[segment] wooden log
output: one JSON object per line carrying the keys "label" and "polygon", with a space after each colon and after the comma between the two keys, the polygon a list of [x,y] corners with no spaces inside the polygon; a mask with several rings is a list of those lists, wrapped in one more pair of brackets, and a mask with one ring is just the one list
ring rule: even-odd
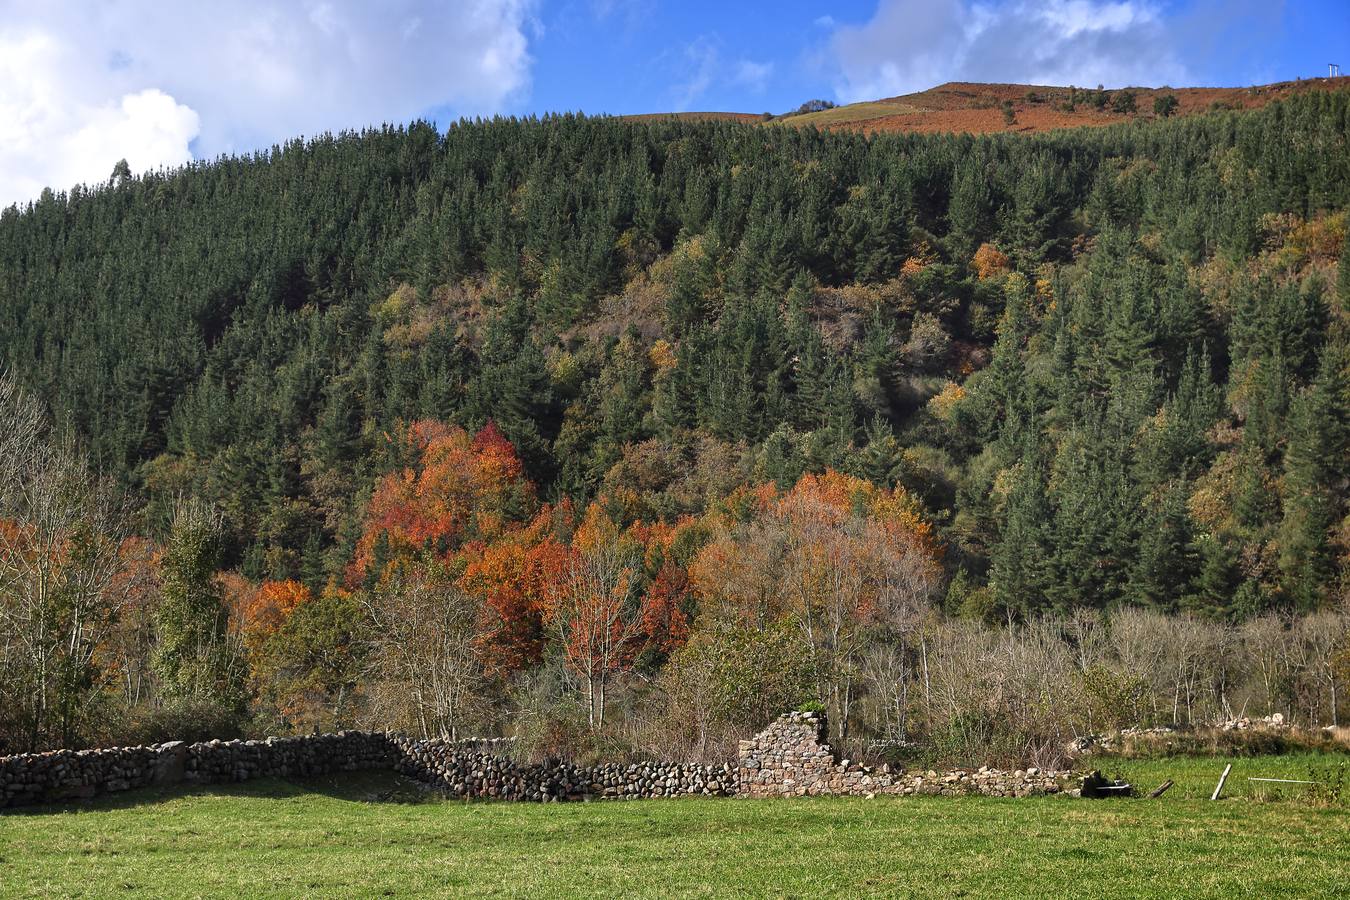
{"label": "wooden log", "polygon": [[1226,765],[1223,771],[1210,800],[1218,800],[1220,796],[1227,778],[1232,768],[1232,763]]}
{"label": "wooden log", "polygon": [[1169,789],[1173,786],[1174,782],[1170,779],[1168,779],[1148,795],[1150,799],[1155,799],[1160,797]]}

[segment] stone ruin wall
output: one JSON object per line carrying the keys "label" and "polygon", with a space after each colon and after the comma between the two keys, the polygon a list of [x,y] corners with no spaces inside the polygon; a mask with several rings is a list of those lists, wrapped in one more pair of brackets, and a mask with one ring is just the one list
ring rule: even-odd
{"label": "stone ruin wall", "polygon": [[705,765],[656,762],[579,766],[560,761],[532,764],[512,759],[510,739],[454,741],[416,739],[377,732],[356,732],[244,741],[175,742],[152,746],[27,754],[0,758],[0,808],[94,797],[138,788],[182,784],[222,784],[267,777],[296,778],[362,770],[395,770],[457,798],[544,802],[698,796],[782,797],[832,795],[951,795],[971,793],[1014,797],[1058,793],[1068,786],[1069,774],[1036,770],[998,771],[992,769],[914,772],[869,767],[839,758],[827,742],[825,717],[815,713],[788,713],[751,740],[741,741],[737,765]]}
{"label": "stone ruin wall", "polygon": [[573,800],[632,799],[685,796],[731,796],[737,791],[735,767],[657,762],[626,764],[614,763],[583,767],[564,762],[536,764],[521,763],[501,754],[455,742],[393,738],[400,749],[397,771],[432,785],[455,797],[470,799],[497,799],[540,802]]}
{"label": "stone ruin wall", "polygon": [[823,713],[795,712],[780,717],[756,737],[740,742],[737,778],[739,796],[755,798],[834,795],[855,796],[896,795],[942,795],[979,794],[989,796],[1020,797],[1060,793],[1068,788],[1072,776],[1066,772],[1049,772],[1034,768],[1005,771],[986,768],[945,771],[908,772],[884,766],[874,768],[839,758],[827,741],[827,726]]}

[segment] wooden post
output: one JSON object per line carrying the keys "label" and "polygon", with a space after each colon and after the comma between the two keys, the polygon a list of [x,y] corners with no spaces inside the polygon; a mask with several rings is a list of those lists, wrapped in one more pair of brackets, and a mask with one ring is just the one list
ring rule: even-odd
{"label": "wooden post", "polygon": [[1219,799],[1226,780],[1232,768],[1232,763],[1226,765],[1223,771],[1210,800],[1217,800]]}
{"label": "wooden post", "polygon": [[1156,799],[1163,795],[1174,784],[1173,780],[1168,779],[1148,795],[1150,799]]}

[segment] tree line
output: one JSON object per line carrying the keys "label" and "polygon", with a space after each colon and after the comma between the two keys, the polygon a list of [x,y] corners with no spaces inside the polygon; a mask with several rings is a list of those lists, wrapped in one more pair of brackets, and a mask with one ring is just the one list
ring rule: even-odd
{"label": "tree line", "polygon": [[[1350,541],[1350,341],[1346,329],[1347,93],[1316,93],[1260,109],[1034,136],[858,135],[713,122],[632,122],[567,116],[458,123],[442,134],[424,123],[319,139],[74,190],[0,213],[0,349],[16,451],[6,454],[4,652],[32,667],[3,728],[17,746],[105,739],[114,728],[155,728],[340,725],[373,714],[436,734],[516,718],[576,739],[657,722],[685,688],[736,713],[703,734],[710,742],[777,706],[812,698],[829,704],[842,737],[892,728],[871,711],[884,689],[862,677],[876,654],[911,654],[902,624],[935,614],[951,628],[1015,630],[1092,611],[1112,623],[1139,610],[1238,630],[1280,620],[1291,634],[1345,605]],[[1269,703],[1324,723],[1337,715],[1307,684],[1334,693],[1344,675],[1305,677]],[[34,571],[59,564],[69,589]],[[735,683],[742,668],[769,682]]]}

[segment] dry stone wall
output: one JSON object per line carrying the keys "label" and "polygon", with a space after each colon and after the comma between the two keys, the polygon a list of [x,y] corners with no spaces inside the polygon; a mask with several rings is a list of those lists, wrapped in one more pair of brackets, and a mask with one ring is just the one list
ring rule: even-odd
{"label": "dry stone wall", "polygon": [[991,769],[909,772],[884,767],[874,768],[839,758],[827,742],[827,721],[822,713],[794,712],[780,717],[756,737],[740,742],[737,778],[739,797],[762,797],[841,795],[865,796],[886,795],[945,795],[974,794],[1015,797],[1058,793],[1066,789],[1073,777],[1069,772],[1044,772],[1036,768],[1008,771]]}
{"label": "dry stone wall", "polygon": [[978,794],[1015,797],[1058,793],[1068,788],[1070,773],[1035,770],[998,771],[992,769],[914,772],[868,767],[838,757],[826,740],[825,716],[814,713],[790,713],[779,718],[753,739],[741,742],[738,764],[715,766],[655,762],[578,766],[558,760],[534,765],[513,759],[511,741],[502,739],[420,740],[390,734],[356,731],[255,741],[223,741],[19,755],[0,758],[0,807],[88,798],[147,786],[230,783],[265,777],[295,778],[361,770],[396,770],[457,798],[540,802],[698,796],[935,795]]}
{"label": "dry stone wall", "polygon": [[0,758],[0,808],[27,804],[89,798],[136,788],[183,783],[206,784],[236,782],[261,777],[298,777],[394,766],[397,747],[385,734],[353,731],[334,734],[268,739],[264,741],[214,741],[192,744],[173,742],[159,745],[78,751],[65,750]]}
{"label": "dry stone wall", "polygon": [[167,744],[156,747],[135,747],[106,750],[72,751],[65,750],[0,758],[0,808],[34,803],[91,798],[100,794],[181,781],[182,767],[181,744]]}
{"label": "dry stone wall", "polygon": [[392,768],[397,760],[397,747],[385,733],[348,731],[334,734],[276,738],[257,741],[211,741],[185,746],[183,781],[199,784],[231,783],[266,777],[307,777],[342,772]]}
{"label": "dry stone wall", "polygon": [[458,798],[528,801],[627,799],[685,796],[727,796],[736,793],[735,767],[650,762],[581,767],[560,761],[529,765],[512,759],[510,739],[420,740],[382,733],[354,732],[249,741],[212,741],[188,745],[180,742],[153,746],[29,754],[0,758],[0,808],[92,797],[154,785],[231,783],[266,777],[293,778],[362,770],[395,769]]}
{"label": "dry stone wall", "polygon": [[731,765],[715,766],[653,762],[582,767],[563,762],[525,764],[495,752],[487,752],[470,742],[429,741],[394,738],[401,751],[397,771],[441,789],[452,796],[468,799],[499,799],[542,802],[557,801],[628,799],[686,796],[728,796],[736,793],[736,770]]}

